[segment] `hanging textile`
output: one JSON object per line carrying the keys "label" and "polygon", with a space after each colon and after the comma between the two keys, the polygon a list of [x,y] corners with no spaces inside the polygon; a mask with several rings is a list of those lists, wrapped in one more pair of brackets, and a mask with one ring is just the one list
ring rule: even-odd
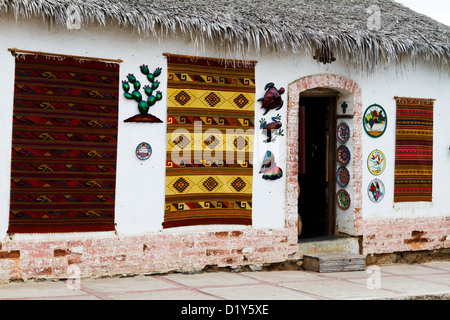
{"label": "hanging textile", "polygon": [[166,188],[164,228],[195,225],[218,224],[229,224],[252,225],[252,200],[254,112],[255,99],[254,70],[254,63],[246,65],[240,63],[232,65],[223,60],[167,55],[168,65],[168,94]]}
{"label": "hanging textile", "polygon": [[35,233],[105,231],[114,230],[114,210],[117,145],[119,65],[114,63],[30,54],[16,56],[13,120],[9,233]]}
{"label": "hanging textile", "polygon": [[401,98],[396,97],[397,107],[396,134],[395,175],[394,198],[394,202],[432,201],[433,150],[433,110],[434,100],[429,99]]}

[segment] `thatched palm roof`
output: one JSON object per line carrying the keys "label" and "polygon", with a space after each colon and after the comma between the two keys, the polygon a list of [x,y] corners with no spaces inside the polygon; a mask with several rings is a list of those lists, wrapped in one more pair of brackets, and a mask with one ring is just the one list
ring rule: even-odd
{"label": "thatched palm roof", "polygon": [[[391,0],[338,0],[334,1],[316,0],[189,0],[18,0],[0,0],[0,14],[12,11],[17,19],[25,19],[34,16],[41,16],[47,21],[66,26],[69,5],[80,15],[82,25],[115,23],[123,27],[133,28],[142,36],[152,34],[158,37],[175,36],[188,37],[197,48],[201,49],[212,45],[225,55],[238,55],[244,59],[249,52],[259,53],[265,49],[274,50],[281,53],[306,51],[312,54],[324,46],[332,50],[337,57],[363,70],[371,70],[381,62],[415,61],[419,58],[435,61],[448,69],[450,64],[450,27],[415,12]],[[381,20],[374,27],[368,26],[368,20],[373,18],[379,8]]]}

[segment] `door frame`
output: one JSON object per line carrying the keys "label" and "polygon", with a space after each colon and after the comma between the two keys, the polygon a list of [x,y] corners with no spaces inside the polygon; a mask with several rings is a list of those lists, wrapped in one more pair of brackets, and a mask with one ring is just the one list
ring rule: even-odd
{"label": "door frame", "polygon": [[287,124],[287,154],[286,173],[287,177],[286,186],[286,203],[285,207],[286,221],[286,226],[297,233],[298,227],[298,203],[297,201],[299,193],[298,176],[299,165],[298,150],[298,141],[299,107],[300,93],[307,90],[317,88],[327,88],[336,90],[341,94],[349,97],[348,103],[351,105],[351,110],[347,110],[347,114],[352,116],[353,124],[351,129],[352,131],[353,147],[351,151],[352,155],[353,171],[351,178],[353,181],[353,186],[351,194],[351,206],[347,211],[351,218],[346,217],[347,221],[345,228],[339,225],[339,213],[335,214],[336,221],[332,224],[336,227],[334,234],[343,233],[351,235],[362,235],[362,162],[362,93],[358,84],[352,80],[338,75],[324,74],[318,74],[301,78],[293,82],[288,85]]}

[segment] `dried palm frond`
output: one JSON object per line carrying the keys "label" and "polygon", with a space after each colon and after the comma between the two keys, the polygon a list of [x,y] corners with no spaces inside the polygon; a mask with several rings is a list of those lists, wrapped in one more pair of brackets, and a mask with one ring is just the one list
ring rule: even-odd
{"label": "dried palm frond", "polygon": [[68,18],[68,8],[75,8],[81,25],[97,24],[103,26],[109,23],[116,23],[121,27],[134,29],[140,36],[171,37],[186,37],[196,49],[201,50],[213,46],[223,57],[232,57],[246,60],[249,54],[259,54],[266,50],[284,54],[291,52],[295,55],[306,50],[312,56],[318,51],[325,49],[329,50],[341,60],[360,70],[371,71],[381,64],[385,65],[393,62],[402,63],[408,60],[414,64],[418,59],[435,62],[440,66],[450,71],[450,27],[411,10],[396,2],[389,0],[343,0],[335,1],[313,0],[274,0],[270,1],[250,0],[101,0],[0,0],[0,14],[12,11],[16,19],[25,19],[38,16],[57,25],[65,26]]}

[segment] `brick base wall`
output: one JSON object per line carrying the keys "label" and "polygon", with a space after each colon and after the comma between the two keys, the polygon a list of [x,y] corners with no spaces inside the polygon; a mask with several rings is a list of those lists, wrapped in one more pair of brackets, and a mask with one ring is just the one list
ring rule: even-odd
{"label": "brick base wall", "polygon": [[[172,271],[186,271],[201,270],[208,266],[221,267],[239,267],[249,265],[261,265],[286,261],[298,250],[295,229],[264,229],[258,230],[179,233],[162,234],[158,233],[141,236],[119,236],[101,239],[36,241],[24,240],[4,241],[0,243],[0,284],[15,280],[46,279],[63,279],[78,276],[82,278],[88,277],[112,276],[121,274],[160,273]],[[363,220],[362,253],[366,255],[399,252],[408,252],[446,249],[450,248],[450,217],[434,217],[432,218],[401,218],[381,220]]]}
{"label": "brick base wall", "polygon": [[364,254],[375,254],[412,251],[434,250],[450,248],[450,217],[415,218],[401,218],[381,220],[364,220],[363,251]]}
{"label": "brick base wall", "polygon": [[170,271],[183,271],[200,270],[208,266],[225,267],[223,266],[237,267],[247,265],[258,265],[286,261],[290,255],[297,251],[297,236],[287,229],[273,229],[255,230],[235,231],[164,234],[160,233],[142,236],[130,236],[100,239],[40,241],[4,241],[0,243],[0,284],[14,280],[47,279],[61,279],[77,277],[90,277],[111,276],[123,274],[152,273],[162,273]]}

